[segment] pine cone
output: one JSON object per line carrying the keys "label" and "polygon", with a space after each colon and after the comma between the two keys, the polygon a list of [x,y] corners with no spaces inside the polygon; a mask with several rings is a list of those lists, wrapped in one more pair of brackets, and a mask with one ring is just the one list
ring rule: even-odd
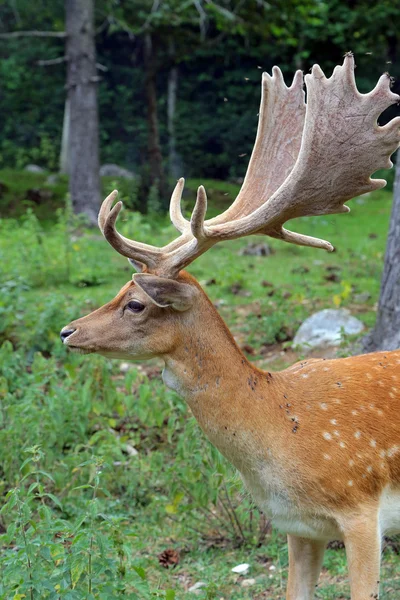
{"label": "pine cone", "polygon": [[174,567],[179,563],[180,559],[180,555],[178,550],[172,549],[166,549],[160,554],[158,556],[159,563],[165,568]]}

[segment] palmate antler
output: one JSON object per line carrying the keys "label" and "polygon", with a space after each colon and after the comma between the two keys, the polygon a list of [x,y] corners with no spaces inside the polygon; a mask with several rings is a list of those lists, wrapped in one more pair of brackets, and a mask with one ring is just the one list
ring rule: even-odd
{"label": "palmate antler", "polygon": [[291,88],[286,86],[280,68],[274,67],[272,77],[264,73],[262,81],[262,94],[257,137],[244,182],[237,198],[224,213],[210,220],[205,220],[207,200],[203,186],[199,187],[195,206],[190,221],[183,217],[180,204],[185,180],[179,179],[172,196],[170,207],[171,221],[182,235],[162,249],[127,239],[116,232],[115,223],[122,206],[121,201],[111,208],[117,195],[115,191],[104,201],[99,214],[99,226],[109,243],[121,254],[144,266],[148,272],[166,277],[175,277],[179,271],[217,242],[255,234],[263,234],[295,244],[334,250],[330,242],[288,231],[282,227],[285,222],[295,217],[348,212],[349,208],[344,203],[354,197],[385,186],[386,180],[369,178],[378,169],[392,167],[390,157],[400,144],[400,117],[395,118],[382,128],[377,125],[377,118],[389,106],[399,101],[400,97],[390,91],[390,77],[384,74],[369,94],[359,94],[355,83],[353,55],[347,53],[342,66],[337,66],[328,79],[317,64],[305,78],[307,92],[307,106],[304,102],[303,76],[301,71],[296,72]]}

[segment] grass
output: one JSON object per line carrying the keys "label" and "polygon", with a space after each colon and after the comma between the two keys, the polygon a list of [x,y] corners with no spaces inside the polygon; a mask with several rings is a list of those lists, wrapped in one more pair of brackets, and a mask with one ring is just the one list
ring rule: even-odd
{"label": "grass", "polygon": [[[97,231],[88,231],[61,206],[66,183],[60,182],[58,192],[37,209],[21,203],[33,184],[43,187],[43,176],[17,174],[9,171],[0,174],[8,189],[1,202],[3,218],[0,222],[0,344],[0,492],[5,500],[0,515],[2,552],[0,558],[0,599],[31,599],[191,598],[190,585],[202,581],[196,595],[203,599],[282,599],[287,576],[287,555],[284,535],[268,530],[231,467],[206,440],[183,402],[161,384],[159,363],[128,365],[94,356],[83,357],[67,354],[57,336],[63,325],[109,300],[132,274],[128,263],[108,246]],[[239,240],[217,246],[189,267],[216,304],[250,359],[271,369],[284,367],[298,357],[290,346],[293,335],[304,318],[318,309],[345,306],[369,327],[374,323],[391,201],[390,193],[382,191],[351,202],[351,214],[307,219],[290,224],[294,230],[329,239],[338,249],[333,255],[261,238],[256,242],[268,242],[273,252],[269,257],[247,256],[239,253],[251,240]],[[328,549],[317,596],[320,600],[349,599],[344,549]],[[150,219],[125,211],[120,226],[122,233],[150,243],[164,244],[176,234],[165,218]],[[384,550],[381,597],[386,600],[400,594],[399,560],[393,545]],[[211,181],[205,183],[210,197],[210,215],[224,208],[232,199],[238,187]],[[187,182],[186,206],[190,209],[198,181]],[[243,561],[251,565],[246,576],[235,575],[230,569]],[[105,181],[105,191],[115,183]],[[121,194],[129,201],[129,189]],[[248,588],[242,583],[254,579]],[[168,561],[177,565],[164,568]],[[42,220],[52,214],[52,221]]]}

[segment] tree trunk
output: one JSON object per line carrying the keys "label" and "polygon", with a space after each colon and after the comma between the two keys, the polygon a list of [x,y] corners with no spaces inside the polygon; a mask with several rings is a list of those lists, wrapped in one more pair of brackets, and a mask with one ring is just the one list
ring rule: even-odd
{"label": "tree trunk", "polygon": [[168,104],[167,108],[168,112],[168,133],[169,137],[168,142],[168,147],[169,151],[168,160],[169,174],[172,179],[176,179],[180,177],[180,163],[176,149],[175,124],[176,99],[177,95],[178,77],[178,68],[174,66],[169,70],[168,83],[168,95],[167,100]]}
{"label": "tree trunk", "polygon": [[70,124],[70,103],[68,97],[67,97],[65,102],[63,124],[60,157],[60,165],[59,167],[60,173],[69,174],[70,170],[69,157],[69,146]]}
{"label": "tree trunk", "polygon": [[156,187],[160,201],[163,205],[166,197],[165,179],[163,165],[159,136],[156,83],[156,66],[152,39],[150,34],[146,34],[144,41],[145,90],[147,105],[148,137],[148,161],[149,165],[148,188],[152,187]]}
{"label": "tree trunk", "polygon": [[98,126],[97,87],[96,57],[94,35],[94,0],[65,0],[67,41],[66,45],[67,65],[67,91],[70,110],[69,155],[69,187],[74,213],[85,213],[92,224],[96,223],[100,200],[99,153]]}
{"label": "tree trunk", "polygon": [[365,338],[363,347],[366,352],[381,350],[392,350],[400,348],[400,226],[400,157],[398,152],[395,177],[393,205],[386,250],[383,275],[380,294],[376,324],[372,332]]}

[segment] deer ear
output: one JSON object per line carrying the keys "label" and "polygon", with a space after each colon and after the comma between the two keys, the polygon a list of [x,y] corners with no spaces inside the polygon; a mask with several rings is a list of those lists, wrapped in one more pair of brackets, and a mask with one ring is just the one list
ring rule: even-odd
{"label": "deer ear", "polygon": [[134,259],[130,258],[128,258],[128,260],[131,265],[135,270],[136,272],[140,273],[144,271],[144,265]]}
{"label": "deer ear", "polygon": [[195,287],[184,283],[180,283],[172,279],[164,278],[149,274],[142,273],[133,275],[133,282],[139,286],[152,301],[156,305],[163,308],[171,307],[175,310],[180,311],[187,311],[193,304],[197,291]]}

